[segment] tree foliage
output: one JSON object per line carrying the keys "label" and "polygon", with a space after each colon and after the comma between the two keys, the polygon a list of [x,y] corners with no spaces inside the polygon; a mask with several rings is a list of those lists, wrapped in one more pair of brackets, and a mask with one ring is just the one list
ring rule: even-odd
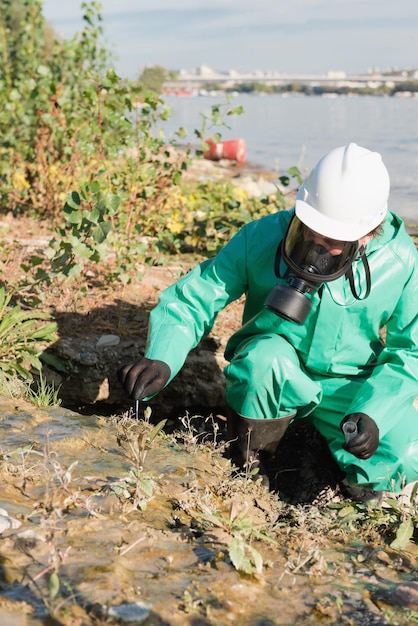
{"label": "tree foliage", "polygon": [[[0,131],[2,135],[2,144],[0,148],[0,175],[3,182],[0,199],[0,207],[17,212],[31,208],[45,215],[57,216],[60,212],[67,194],[76,183],[90,173],[96,173],[118,159],[123,151],[137,145],[140,133],[150,128],[152,117],[162,103],[156,98],[150,98],[128,81],[122,81],[112,69],[112,59],[102,43],[103,27],[98,3],[82,3],[84,29],[72,39],[61,41],[55,38],[48,49],[46,24],[42,12],[42,0],[22,0],[18,3],[4,2],[4,9],[0,17],[0,54],[3,60],[0,69]],[[145,111],[136,105],[145,101]]]}
{"label": "tree foliage", "polygon": [[[128,282],[138,275],[138,269],[144,262],[157,263],[164,255],[187,251],[211,254],[247,220],[283,206],[283,194],[276,201],[260,202],[247,198],[230,185],[211,183],[182,186],[182,177],[189,164],[189,149],[177,145],[186,135],[180,127],[168,141],[161,126],[171,113],[160,94],[162,83],[170,74],[160,66],[145,69],[138,84],[121,79],[112,67],[113,59],[103,44],[103,24],[99,5],[96,1],[82,2],[84,28],[71,39],[60,40],[46,23],[42,11],[42,0],[3,0],[0,19],[0,213],[23,214],[48,221],[54,233],[46,250],[22,261],[23,278],[19,277],[17,284],[3,283],[24,306],[10,306],[10,293],[0,289],[0,326],[11,339],[1,342],[0,373],[7,380],[13,373],[23,378],[30,377],[32,369],[40,369],[40,345],[51,337],[54,327],[41,315],[25,313],[25,307],[41,302],[48,285],[59,291],[61,282],[77,277],[80,292],[85,285],[88,270],[95,264],[104,281]],[[203,152],[206,138],[213,128],[223,126],[223,117],[242,113],[241,107],[233,108],[227,103],[213,106],[211,116],[202,116],[202,128],[194,131]]]}
{"label": "tree foliage", "polygon": [[165,82],[169,77],[169,72],[163,67],[159,65],[149,66],[144,68],[140,75],[139,80],[140,84],[146,89],[158,94],[161,94]]}
{"label": "tree foliage", "polygon": [[[111,255],[113,262],[106,267],[108,277],[127,281],[134,276],[138,261],[156,263],[160,254],[187,250],[211,253],[247,219],[267,211],[266,205],[237,196],[232,187],[198,186],[193,190],[180,188],[183,173],[188,167],[190,151],[176,146],[186,135],[181,127],[168,141],[161,128],[171,112],[159,94],[163,81],[171,75],[161,66],[145,68],[138,83],[121,79],[112,67],[113,60],[103,43],[104,27],[99,4],[94,1],[81,3],[84,28],[72,38],[63,40],[51,36],[42,13],[42,0],[4,0],[0,19],[0,130],[2,137],[0,148],[0,212],[24,213],[50,220],[57,235],[51,239],[46,258],[35,256],[22,266],[26,274],[25,287],[52,281],[56,276],[78,277],[89,264],[107,262]],[[223,126],[223,116],[243,113],[240,107],[232,108],[228,102],[223,106],[213,105],[210,120],[203,116],[202,128],[194,131],[202,147],[210,129]],[[224,217],[228,212],[231,219],[226,223]],[[231,205],[234,209],[233,220],[230,211]],[[277,209],[274,202],[269,209]]]}

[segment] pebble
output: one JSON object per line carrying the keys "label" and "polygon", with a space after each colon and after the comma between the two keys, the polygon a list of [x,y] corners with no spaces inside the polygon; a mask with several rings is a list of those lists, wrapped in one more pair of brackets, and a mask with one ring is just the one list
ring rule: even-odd
{"label": "pebble", "polygon": [[16,529],[21,526],[21,522],[19,520],[9,517],[8,512],[4,509],[0,507],[0,534],[4,532],[5,530]]}
{"label": "pebble", "polygon": [[78,360],[81,364],[88,365],[92,365],[96,364],[97,360],[96,356],[95,355],[91,353],[86,351],[79,352],[78,359]]}
{"label": "pebble", "polygon": [[16,536],[23,540],[27,541],[40,542],[46,542],[46,538],[44,536],[37,532],[31,529],[27,529],[16,534],[18,535]]}
{"label": "pebble", "polygon": [[120,337],[116,335],[112,334],[105,334],[107,335],[102,335],[98,340],[96,344],[96,347],[106,347],[115,346],[119,344],[120,342]]}
{"label": "pebble", "polygon": [[239,178],[233,179],[234,185],[241,188],[249,195],[253,197],[260,197],[265,195],[267,196],[276,194],[278,190],[278,184],[271,182],[266,180],[261,177],[255,179],[249,176],[244,176]]}
{"label": "pebble", "polygon": [[115,618],[124,623],[129,623],[133,622],[140,624],[149,618],[150,612],[150,608],[144,604],[137,602],[135,603],[125,603],[120,605],[112,606],[108,609],[108,616]]}

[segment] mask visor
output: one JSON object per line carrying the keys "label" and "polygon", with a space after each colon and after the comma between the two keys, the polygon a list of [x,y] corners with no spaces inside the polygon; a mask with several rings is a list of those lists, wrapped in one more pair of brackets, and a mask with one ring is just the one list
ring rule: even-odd
{"label": "mask visor", "polygon": [[310,282],[326,282],[334,280],[346,273],[358,253],[359,247],[358,241],[350,242],[335,240],[321,235],[310,229],[301,222],[298,217],[294,216],[291,221],[282,244],[282,258],[293,272],[298,276]]}

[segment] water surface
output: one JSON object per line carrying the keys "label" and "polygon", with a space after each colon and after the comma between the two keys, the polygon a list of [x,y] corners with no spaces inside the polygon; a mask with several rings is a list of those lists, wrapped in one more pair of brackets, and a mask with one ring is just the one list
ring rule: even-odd
{"label": "water surface", "polygon": [[[326,98],[322,97],[238,95],[232,99],[231,106],[243,105],[244,115],[225,118],[230,128],[221,129],[224,139],[242,137],[246,140],[248,160],[283,174],[287,168],[296,165],[304,172],[309,171],[323,154],[336,146],[354,142],[381,153],[391,177],[390,208],[405,219],[418,222],[418,98],[405,98],[362,96]],[[166,97],[173,110],[173,115],[166,128],[169,133],[181,125],[189,130],[189,139],[196,144],[193,130],[201,127],[202,115],[209,116],[211,112],[211,105],[223,102],[223,97]]]}

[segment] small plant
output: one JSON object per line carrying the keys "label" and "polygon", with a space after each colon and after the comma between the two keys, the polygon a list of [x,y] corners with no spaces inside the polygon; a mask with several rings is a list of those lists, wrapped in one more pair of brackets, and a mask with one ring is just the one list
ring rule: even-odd
{"label": "small plant", "polygon": [[233,565],[237,570],[249,575],[256,573],[261,575],[263,567],[263,560],[259,552],[251,545],[245,541],[245,537],[241,535],[236,535],[229,544],[228,549],[229,556]]}
{"label": "small plant", "polygon": [[84,264],[89,261],[93,262],[106,261],[108,250],[107,238],[112,227],[111,220],[115,214],[121,202],[121,198],[103,190],[99,180],[95,180],[88,184],[82,184],[79,192],[74,191],[68,195],[63,211],[65,219],[65,224],[57,230],[57,238],[52,239],[49,244],[49,254],[52,272],[60,272],[65,276],[75,277],[79,275]]}
{"label": "small plant", "polygon": [[365,536],[367,529],[370,534],[374,532],[380,537],[384,536],[393,550],[404,550],[410,541],[413,540],[415,531],[418,527],[418,482],[413,488],[409,497],[395,495],[384,497],[381,502],[369,503],[356,503],[346,502],[330,504],[328,508],[337,510],[337,522],[345,531],[360,530]]}
{"label": "small plant", "polygon": [[226,542],[228,555],[232,565],[238,571],[248,575],[261,575],[263,568],[263,559],[261,554],[253,545],[254,541],[266,542],[271,544],[278,545],[276,541],[270,537],[267,527],[260,527],[254,520],[250,514],[251,505],[244,499],[235,497],[231,500],[228,512],[225,514],[218,509],[218,499],[216,494],[207,487],[203,490],[190,490],[184,498],[178,501],[178,507],[184,510],[192,519],[192,525],[201,529],[205,532],[209,531],[213,533],[214,529],[219,529],[222,533],[226,533],[229,538]]}
{"label": "small plant", "polygon": [[149,476],[145,475],[141,468],[140,472],[132,468],[127,475],[113,482],[109,486],[109,492],[117,496],[122,502],[125,508],[126,503],[130,504],[128,512],[136,510],[144,511],[153,495],[155,487],[155,481]]}
{"label": "small plant", "polygon": [[[76,461],[67,466],[62,464],[56,452],[51,449],[48,437],[43,450],[35,450],[36,443],[2,452],[1,467],[3,476],[18,480],[19,490],[32,505],[32,510],[27,519],[40,526],[47,548],[46,558],[38,559],[31,554],[33,546],[25,548],[25,552],[31,558],[32,566],[25,569],[22,581],[32,592],[36,591],[43,603],[46,611],[53,618],[57,618],[65,608],[77,602],[77,597],[67,577],[63,574],[62,569],[66,562],[71,549],[71,545],[65,545],[62,540],[64,521],[68,511],[79,507],[90,515],[100,517],[98,513],[89,506],[90,493],[86,495],[72,484],[79,479],[73,475],[78,462]],[[34,500],[34,489],[37,496]]]}
{"label": "small plant", "polygon": [[386,498],[383,505],[390,510],[395,516],[399,525],[395,529],[395,537],[389,546],[396,550],[401,550],[405,549],[410,540],[413,539],[415,529],[418,528],[418,500],[417,496],[418,488],[418,483],[415,483],[410,494],[409,498],[402,496],[399,498],[395,497],[391,498]]}
{"label": "small plant", "polygon": [[144,472],[144,463],[148,452],[151,448],[153,443],[166,424],[166,420],[162,420],[155,426],[150,425],[151,408],[147,407],[144,412],[144,420],[136,421],[127,416],[118,423],[119,430],[117,441],[122,448],[127,459],[134,465],[125,476],[111,483],[109,487],[110,491],[120,498],[124,504],[129,501],[131,510],[145,510],[148,502],[152,498],[155,486],[155,480]]}
{"label": "small plant", "polygon": [[128,418],[120,422],[120,426],[122,431],[118,438],[118,443],[123,447],[126,456],[132,463],[137,471],[143,466],[147,453],[151,448],[154,441],[163,429],[166,423],[166,419],[160,421],[157,425],[153,426],[150,422],[151,412],[151,408],[147,407],[144,412],[144,419],[137,421]]}
{"label": "small plant", "polygon": [[218,423],[212,414],[206,417],[198,415],[191,416],[188,412],[183,416],[179,418],[182,425],[182,429],[174,433],[176,438],[182,442],[186,450],[197,453],[202,447],[206,448],[210,447],[217,448],[219,452],[227,444],[221,444],[218,439],[220,428]]}
{"label": "small plant", "polygon": [[55,407],[60,406],[61,400],[59,397],[59,393],[61,385],[56,388],[53,383],[48,383],[41,372],[34,389],[31,385],[27,390],[27,396],[32,403],[39,407],[47,407],[51,406]]}
{"label": "small plant", "polygon": [[[210,115],[201,113],[202,123],[201,128],[195,130],[195,135],[200,141],[200,147],[196,154],[201,155],[208,149],[208,145],[206,142],[207,134],[215,128],[222,127],[230,128],[224,120],[228,117],[236,115],[241,115],[245,112],[242,106],[238,106],[233,108],[230,106],[231,96],[227,95],[225,101],[211,106],[211,111]],[[211,138],[216,144],[221,138],[219,132],[212,132]]]}
{"label": "small plant", "polygon": [[31,368],[40,371],[42,367],[41,356],[45,343],[53,341],[57,328],[55,323],[51,321],[49,315],[39,312],[23,311],[19,305],[11,306],[12,294],[7,294],[4,288],[0,288],[0,378],[4,387],[4,381],[9,381],[16,377],[26,381],[32,380]]}

